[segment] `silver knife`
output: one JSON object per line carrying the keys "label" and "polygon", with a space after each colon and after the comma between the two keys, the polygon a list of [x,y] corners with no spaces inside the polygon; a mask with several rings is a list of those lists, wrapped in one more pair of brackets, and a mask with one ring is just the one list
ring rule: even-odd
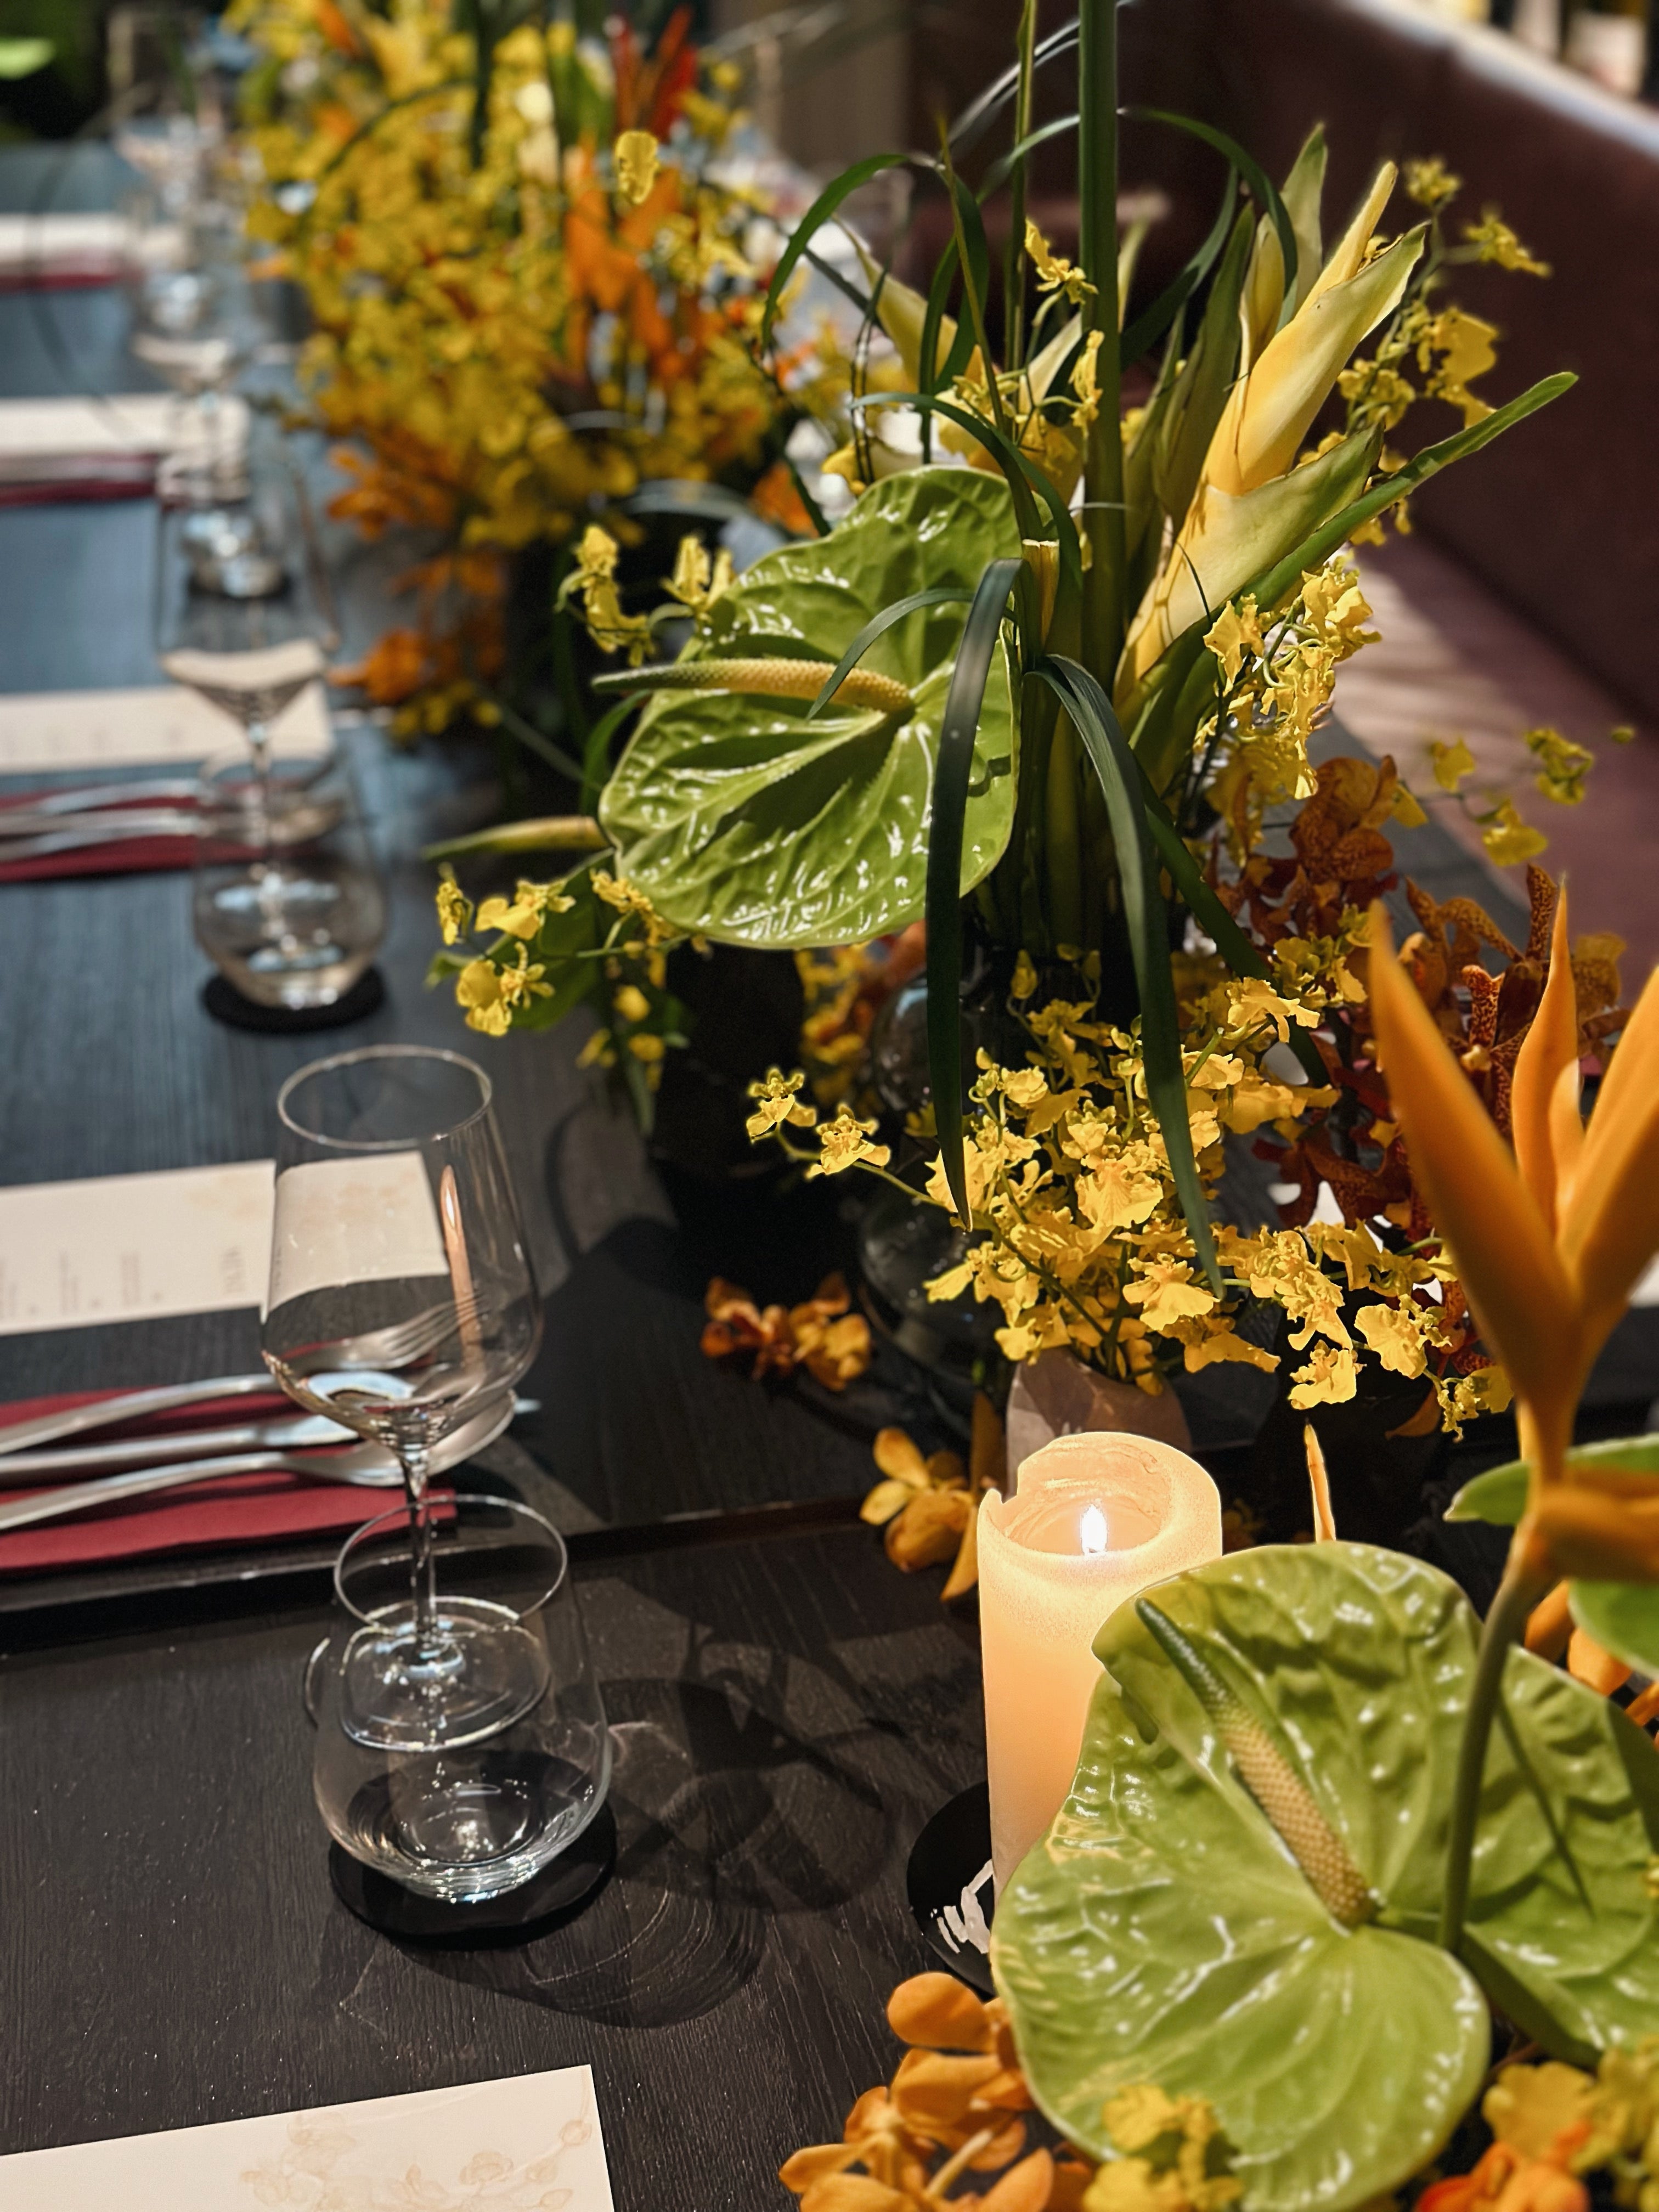
{"label": "silver knife", "polygon": [[0,1427],[0,1455],[33,1449],[58,1439],[156,1415],[218,1399],[281,1393],[268,1370],[128,1392]]}
{"label": "silver knife", "polygon": [[197,1430],[156,1432],[99,1443],[33,1450],[8,1451],[0,1457],[0,1485],[40,1476],[70,1475],[224,1454],[270,1449],[288,1450],[356,1442],[356,1432],[325,1417],[297,1414],[237,1425]]}
{"label": "silver knife", "polygon": [[0,823],[12,811],[59,816],[134,804],[170,803],[194,806],[200,787],[195,780],[157,778],[95,786],[80,786],[31,794],[11,808],[0,800]]}
{"label": "silver knife", "polygon": [[[0,1453],[0,1486],[38,1477],[65,1476],[251,1451],[307,1449],[357,1442],[357,1432],[325,1416],[294,1414],[233,1426],[162,1431],[93,1444]],[[512,1402],[514,1417],[539,1410],[538,1401],[516,1396]]]}
{"label": "silver knife", "polygon": [[0,811],[0,851],[51,837],[61,850],[74,845],[140,836],[195,835],[202,818],[196,811],[181,808],[146,808],[136,806],[61,815],[21,809]]}
{"label": "silver knife", "polygon": [[[280,1452],[250,1453],[132,1470],[18,1498],[0,1500],[0,1532],[100,1508],[130,1498],[234,1474],[288,1472],[319,1480],[380,1488],[400,1488],[403,1477],[392,1450],[362,1443],[351,1449],[307,1459]],[[433,1449],[428,1464],[434,1475],[451,1469],[494,1442],[514,1417],[511,1400],[489,1404]]]}

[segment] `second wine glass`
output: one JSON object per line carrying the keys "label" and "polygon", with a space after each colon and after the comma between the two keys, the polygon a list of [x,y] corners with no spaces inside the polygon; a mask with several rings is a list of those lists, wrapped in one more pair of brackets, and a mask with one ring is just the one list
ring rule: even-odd
{"label": "second wine glass", "polygon": [[387,1609],[354,1648],[353,1701],[394,1741],[441,1745],[493,1725],[534,1686],[520,1680],[521,1645],[471,1613],[449,1617],[433,1595],[432,1531],[444,1504],[428,1491],[432,1451],[447,1436],[513,1389],[539,1343],[540,1307],[484,1073],[457,1054],[406,1045],[365,1048],[301,1069],[280,1091],[273,1243],[261,1349],[277,1382],[297,1402],[392,1449],[404,1473],[410,1547],[409,1602]]}
{"label": "second wine glass", "polygon": [[155,638],[157,657],[167,675],[196,690],[243,727],[260,770],[268,763],[272,723],[310,684],[321,678],[339,642],[337,624],[303,483],[286,454],[256,422],[246,450],[185,451],[158,471],[159,534],[156,554]]}

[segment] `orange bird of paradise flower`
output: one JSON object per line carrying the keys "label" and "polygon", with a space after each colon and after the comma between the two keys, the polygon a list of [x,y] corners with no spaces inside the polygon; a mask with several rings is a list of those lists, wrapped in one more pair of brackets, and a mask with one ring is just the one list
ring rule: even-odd
{"label": "orange bird of paradise flower", "polygon": [[1491,1121],[1395,954],[1382,905],[1371,907],[1370,997],[1382,1061],[1415,1171],[1487,1345],[1504,1363],[1516,1395],[1522,1450],[1531,1467],[1528,1511],[1516,1542],[1542,1566],[1556,1535],[1565,1536],[1589,1499],[1576,1482],[1571,1504],[1561,1493],[1576,1407],[1590,1368],[1659,1243],[1659,970],[1650,975],[1611,1060],[1587,1127],[1581,1115],[1577,1007],[1568,947],[1565,885],[1557,900],[1547,987],[1515,1066],[1512,1097],[1513,1153]]}

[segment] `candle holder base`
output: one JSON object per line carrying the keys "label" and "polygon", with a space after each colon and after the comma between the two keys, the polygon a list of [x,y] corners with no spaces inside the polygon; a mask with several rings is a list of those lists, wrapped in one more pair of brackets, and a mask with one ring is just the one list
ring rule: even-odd
{"label": "candle holder base", "polygon": [[927,1821],[913,1846],[907,1869],[907,1892],[911,1911],[933,1951],[944,1966],[983,1996],[995,1994],[988,1955],[994,1902],[988,1784],[982,1781],[953,1796]]}

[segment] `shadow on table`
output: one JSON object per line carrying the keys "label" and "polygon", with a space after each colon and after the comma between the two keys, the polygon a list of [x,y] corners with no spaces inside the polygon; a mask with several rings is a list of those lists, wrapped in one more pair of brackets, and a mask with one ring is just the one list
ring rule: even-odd
{"label": "shadow on table", "polygon": [[[960,1704],[969,1655],[930,1617],[921,1638],[829,1608],[794,1650],[765,1641],[764,1599],[750,1577],[765,1569],[732,1556],[662,1579],[645,1566],[645,1588],[608,1577],[584,1586],[584,1607],[605,1686],[616,1758],[610,1800],[619,1834],[615,1867],[605,1887],[564,1920],[514,1947],[415,1953],[439,1974],[611,2027],[660,2028],[718,2009],[757,1973],[775,1928],[793,1922],[805,1945],[866,1893],[887,1885],[936,1783],[916,1753],[953,1692]],[[792,1584],[775,1594],[799,1623],[802,1593]]]}
{"label": "shadow on table", "polygon": [[644,1678],[607,1685],[617,1760],[610,1801],[619,1835],[615,1867],[603,1890],[568,1918],[520,1945],[469,1952],[423,1950],[416,1954],[440,1974],[616,2027],[661,2028],[717,2009],[750,1980],[766,1949],[769,1927],[781,1915],[822,1912],[843,1905],[885,1871],[893,1837],[878,1783],[831,1742],[808,1742],[741,1694],[709,1683]]}

